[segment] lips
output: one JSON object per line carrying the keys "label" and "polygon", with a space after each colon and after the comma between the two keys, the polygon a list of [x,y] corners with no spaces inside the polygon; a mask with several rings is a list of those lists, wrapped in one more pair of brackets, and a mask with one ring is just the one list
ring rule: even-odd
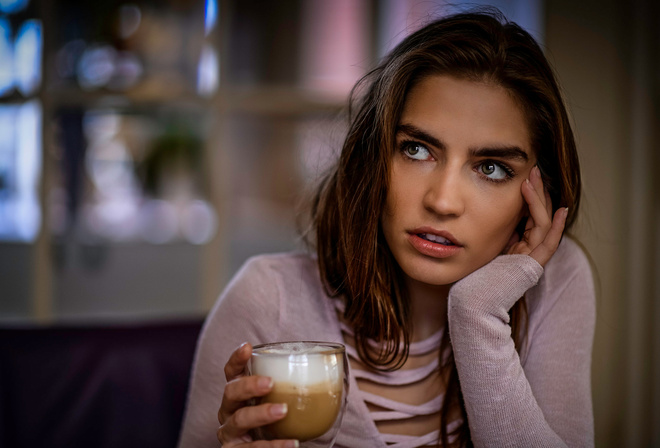
{"label": "lips", "polygon": [[452,241],[439,235],[435,235],[430,233],[424,233],[416,235],[419,236],[419,237],[429,241],[441,244],[448,246],[453,245],[455,245]]}
{"label": "lips", "polygon": [[408,240],[412,247],[418,252],[423,255],[434,258],[447,258],[456,255],[462,251],[463,245],[458,242],[455,237],[448,232],[429,228],[419,228],[408,231]]}

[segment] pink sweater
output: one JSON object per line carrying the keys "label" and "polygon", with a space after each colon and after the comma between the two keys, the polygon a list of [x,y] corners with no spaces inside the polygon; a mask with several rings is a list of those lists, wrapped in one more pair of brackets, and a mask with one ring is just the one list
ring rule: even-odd
{"label": "pink sweater", "polygon": [[[521,255],[502,256],[456,283],[450,291],[448,309],[449,329],[474,446],[546,447],[572,446],[594,446],[590,376],[591,353],[595,323],[595,301],[590,267],[583,253],[574,242],[565,237],[557,251],[544,269],[530,257]],[[224,366],[232,351],[243,342],[260,343],[289,340],[320,340],[344,342],[334,302],[324,293],[315,260],[307,254],[280,254],[256,257],[248,261],[228,286],[209,315],[199,340],[179,448],[216,447],[217,413],[225,385]],[[355,381],[352,377],[349,401],[336,446],[349,447],[392,447],[378,430]],[[525,291],[529,316],[527,347],[519,357],[512,340],[507,311]],[[427,439],[409,440],[399,446],[425,446]]]}

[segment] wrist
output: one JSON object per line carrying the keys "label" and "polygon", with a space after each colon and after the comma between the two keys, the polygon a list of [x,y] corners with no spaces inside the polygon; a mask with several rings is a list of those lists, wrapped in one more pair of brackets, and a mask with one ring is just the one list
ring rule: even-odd
{"label": "wrist", "polygon": [[542,266],[533,258],[527,255],[511,254],[513,255],[500,255],[487,264],[462,279],[452,286],[449,293],[449,301],[450,313],[452,308],[475,312],[485,312],[499,310],[507,312],[526,291],[537,284],[544,271]]}

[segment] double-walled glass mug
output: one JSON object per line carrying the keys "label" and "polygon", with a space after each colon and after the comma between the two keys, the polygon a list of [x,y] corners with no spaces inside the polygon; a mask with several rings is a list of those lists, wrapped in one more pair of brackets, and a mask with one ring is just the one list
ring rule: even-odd
{"label": "double-walled glass mug", "polygon": [[270,376],[273,380],[273,388],[270,393],[258,400],[257,403],[287,403],[288,413],[283,419],[254,431],[256,438],[269,440],[278,439],[298,439],[302,447],[332,447],[336,439],[346,405],[348,390],[348,364],[344,346],[338,343],[307,341],[279,342],[254,346],[252,356],[248,365],[248,374],[253,375]]}

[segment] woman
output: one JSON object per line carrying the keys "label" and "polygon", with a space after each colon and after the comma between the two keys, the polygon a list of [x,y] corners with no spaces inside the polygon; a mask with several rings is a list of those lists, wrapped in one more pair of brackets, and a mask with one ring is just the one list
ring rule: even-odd
{"label": "woman", "polygon": [[297,441],[250,442],[249,430],[284,417],[287,408],[276,404],[245,407],[246,400],[266,394],[272,386],[269,378],[243,376],[243,369],[250,355],[251,344],[282,340],[324,340],[344,342],[351,358],[351,394],[336,446],[352,447],[481,446],[593,446],[593,424],[590,383],[590,361],[595,320],[594,297],[590,267],[578,245],[561,234],[572,227],[579,209],[580,175],[574,139],[555,78],[540,48],[524,30],[494,14],[462,14],[435,21],[402,41],[385,60],[356,86],[348,134],[338,163],[319,189],[312,211],[317,255],[283,254],[252,258],[232,281],[207,319],[199,344],[180,446],[226,446],[294,447]]}

